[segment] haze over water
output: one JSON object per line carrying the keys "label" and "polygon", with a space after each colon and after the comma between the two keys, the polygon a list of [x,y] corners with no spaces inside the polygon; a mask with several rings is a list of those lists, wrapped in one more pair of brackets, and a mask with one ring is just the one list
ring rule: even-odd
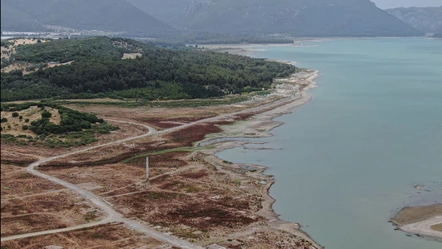
{"label": "haze over water", "polygon": [[[309,234],[328,249],[441,249],[442,244],[413,237],[408,237],[403,233],[395,230],[388,221],[402,206],[442,202],[442,40],[433,40],[422,38],[375,38],[371,39],[348,39],[302,43],[315,46],[266,47],[264,51],[257,51],[252,56],[296,61],[300,67],[320,70],[319,87],[312,91],[313,101],[297,109],[293,113],[276,119],[286,123],[272,131],[273,137],[257,140],[269,142],[265,146],[277,150],[259,150],[236,148],[218,154],[224,159],[236,162],[259,164],[269,166],[268,174],[275,176],[276,183],[271,189],[271,195],[276,198],[275,211],[280,214],[282,219],[301,223]],[[420,193],[413,188],[413,184],[423,184],[425,190]]]}

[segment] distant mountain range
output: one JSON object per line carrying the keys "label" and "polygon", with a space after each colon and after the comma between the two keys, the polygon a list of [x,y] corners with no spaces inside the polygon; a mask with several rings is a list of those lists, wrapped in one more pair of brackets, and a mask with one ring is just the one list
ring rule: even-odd
{"label": "distant mountain range", "polygon": [[417,36],[423,33],[377,7],[369,0],[1,0],[1,30],[26,32],[55,30],[53,29],[95,30],[113,32],[121,36],[163,37],[168,36],[175,36],[181,33],[209,33],[254,35],[283,34],[294,36],[309,36],[316,37],[339,36]]}
{"label": "distant mountain range", "polygon": [[377,7],[370,0],[246,0],[128,0],[133,5],[158,19],[183,30],[188,31],[224,33],[259,34],[286,33],[295,36],[411,36],[422,35],[422,32],[415,29]]}
{"label": "distant mountain range", "polygon": [[420,8],[416,7],[406,8],[399,8],[385,10],[389,13],[415,28],[427,33],[442,32],[442,6],[440,7],[430,7]]}
{"label": "distant mountain range", "polygon": [[45,31],[56,29],[95,30],[120,33],[121,35],[140,36],[150,36],[155,37],[159,36],[174,35],[178,33],[176,29],[156,19],[123,0],[1,0],[1,31],[8,31],[26,32],[39,31]]}

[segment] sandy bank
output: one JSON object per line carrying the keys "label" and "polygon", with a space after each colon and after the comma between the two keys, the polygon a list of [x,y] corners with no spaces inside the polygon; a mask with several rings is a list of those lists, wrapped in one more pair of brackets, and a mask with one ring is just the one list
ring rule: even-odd
{"label": "sandy bank", "polygon": [[442,204],[434,204],[436,205],[421,206],[411,207],[407,207],[403,209],[393,218],[392,217],[392,222],[397,225],[399,230],[412,234],[415,234],[421,236],[433,238],[437,239],[438,241],[442,241],[442,232],[440,228],[442,221]]}
{"label": "sandy bank", "polygon": [[417,234],[421,236],[427,236],[442,239],[442,231],[438,231],[433,228],[440,226],[442,223],[442,216],[436,216],[420,222],[410,224],[400,227],[401,230],[410,233]]}

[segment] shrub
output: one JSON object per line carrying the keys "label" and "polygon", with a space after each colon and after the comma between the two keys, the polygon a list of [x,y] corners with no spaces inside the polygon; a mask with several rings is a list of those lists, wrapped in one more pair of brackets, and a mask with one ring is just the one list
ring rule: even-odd
{"label": "shrub", "polygon": [[15,112],[13,112],[12,115],[12,117],[19,117],[19,113]]}
{"label": "shrub", "polygon": [[19,118],[21,121],[23,118],[23,116],[20,115]]}
{"label": "shrub", "polygon": [[25,118],[25,121],[27,124],[30,120],[27,118],[26,120]]}
{"label": "shrub", "polygon": [[53,115],[51,113],[45,110],[46,111],[43,111],[41,115],[43,119],[44,118],[49,118]]}
{"label": "shrub", "polygon": [[1,118],[1,123],[4,123],[8,121],[7,118]]}
{"label": "shrub", "polygon": [[29,128],[29,126],[25,125],[23,125],[22,128],[24,130],[28,130]]}

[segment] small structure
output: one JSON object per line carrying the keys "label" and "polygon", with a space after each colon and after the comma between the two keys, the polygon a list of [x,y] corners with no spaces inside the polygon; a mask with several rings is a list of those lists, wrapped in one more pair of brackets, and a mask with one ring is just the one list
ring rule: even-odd
{"label": "small structure", "polygon": [[146,157],[146,179],[145,188],[148,188],[149,186],[149,159],[150,158]]}

